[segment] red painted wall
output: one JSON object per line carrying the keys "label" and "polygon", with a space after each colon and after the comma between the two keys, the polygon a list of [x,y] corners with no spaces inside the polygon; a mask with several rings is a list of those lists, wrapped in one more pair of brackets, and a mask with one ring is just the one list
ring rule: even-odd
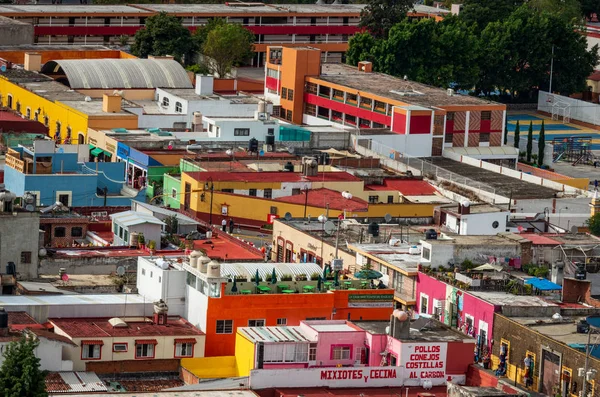
{"label": "red painted wall", "polygon": [[454,120],[450,120],[446,119],[446,133],[453,133],[454,131]]}
{"label": "red painted wall", "polygon": [[431,134],[431,115],[423,115],[415,116],[411,115],[410,120],[410,127],[409,134]]}
{"label": "red painted wall", "polygon": [[491,130],[491,120],[481,120],[480,128],[480,132],[490,132]]}
{"label": "red painted wall", "polygon": [[406,132],[406,116],[405,114],[397,113],[397,111],[394,115],[392,129],[395,132],[401,134],[405,134]]}
{"label": "red painted wall", "polygon": [[451,375],[462,374],[466,374],[471,364],[473,364],[474,359],[475,339],[471,343],[455,342],[449,342],[447,349],[446,373]]}
{"label": "red painted wall", "polygon": [[360,108],[325,98],[312,94],[305,94],[304,99],[306,103],[321,106],[344,113],[386,125],[391,125],[391,117],[383,114]]}

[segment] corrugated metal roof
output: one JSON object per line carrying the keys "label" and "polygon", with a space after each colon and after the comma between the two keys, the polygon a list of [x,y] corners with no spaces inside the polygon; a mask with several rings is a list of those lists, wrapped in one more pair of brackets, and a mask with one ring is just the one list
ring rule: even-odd
{"label": "corrugated metal roof", "polygon": [[190,80],[184,68],[177,61],[165,59],[77,59],[75,60],[57,60],[47,62],[42,69],[42,73],[50,74],[57,73],[61,68],[66,76],[72,89],[106,89],[157,88],[193,88]]}
{"label": "corrugated metal roof", "polygon": [[75,392],[106,392],[107,388],[96,374],[92,372],[60,372],[61,377],[70,389],[63,391],[68,393]]}
{"label": "corrugated metal roof", "polygon": [[301,275],[306,275],[307,279],[310,279],[311,274],[315,273],[322,274],[323,270],[319,265],[312,263],[301,263],[297,264],[291,263],[221,263],[221,276],[224,277],[242,276],[249,279],[254,276],[255,276],[257,269],[260,277],[264,280],[270,280],[274,268],[279,281],[283,275],[290,275],[294,276]]}
{"label": "corrugated metal roof", "polygon": [[134,200],[132,202],[153,212],[154,213],[163,214],[161,215],[171,216],[176,215],[179,225],[199,225],[200,223],[189,217],[183,214],[179,213],[175,211],[168,210],[160,207]]}
{"label": "corrugated metal roof", "polygon": [[145,223],[150,223],[160,225],[164,225],[164,223],[153,216],[149,214],[142,213],[133,211],[127,211],[109,215],[111,219],[121,225],[126,227]]}
{"label": "corrugated metal roof", "polygon": [[268,342],[272,343],[285,342],[309,342],[311,339],[304,334],[300,327],[296,326],[292,327],[284,326],[272,327],[239,327],[238,331],[250,341],[254,343],[259,342]]}

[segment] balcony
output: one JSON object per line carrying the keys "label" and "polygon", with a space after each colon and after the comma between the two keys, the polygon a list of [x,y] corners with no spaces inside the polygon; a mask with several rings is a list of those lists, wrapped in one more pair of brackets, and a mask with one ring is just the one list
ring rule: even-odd
{"label": "balcony", "polygon": [[[319,289],[319,282],[316,280],[308,280],[304,277],[300,276],[284,275],[276,284],[272,284],[270,280],[260,281],[257,285],[254,281],[241,277],[236,277],[235,287],[236,291],[232,291],[234,283],[230,281],[226,284],[225,291],[225,295],[269,295],[284,294],[284,295],[312,293],[326,293],[330,291],[343,290],[350,290],[373,289],[368,280],[346,279],[339,279],[337,285],[334,279],[330,277],[322,282]],[[314,275],[310,278],[318,279],[318,275]]]}

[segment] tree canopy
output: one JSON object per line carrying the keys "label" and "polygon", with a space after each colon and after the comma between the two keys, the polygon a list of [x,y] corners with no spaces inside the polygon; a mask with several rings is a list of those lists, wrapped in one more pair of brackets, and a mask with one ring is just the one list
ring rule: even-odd
{"label": "tree canopy", "polygon": [[48,396],[45,387],[44,374],[40,369],[40,359],[35,356],[35,350],[40,342],[23,338],[19,341],[10,343],[4,352],[4,361],[0,369],[0,389],[2,396],[9,397],[44,397]]}
{"label": "tree canopy", "polygon": [[586,222],[590,230],[590,233],[595,236],[600,236],[600,213],[594,215],[590,218]]}
{"label": "tree canopy", "polygon": [[408,11],[414,7],[414,0],[370,0],[361,13],[360,27],[366,28],[372,34],[376,37],[386,37],[388,33],[394,24],[404,19]]}
{"label": "tree canopy", "polygon": [[206,56],[210,58],[207,63],[208,68],[220,77],[224,77],[230,72],[232,67],[236,65],[244,62],[251,58],[253,54],[253,48],[254,36],[251,32],[240,25],[236,24],[217,24],[207,35],[202,47],[202,53]]}
{"label": "tree canopy", "polygon": [[147,57],[150,55],[160,56],[171,55],[180,62],[185,63],[189,63],[197,48],[188,29],[182,25],[181,19],[170,15],[165,12],[149,17],[144,28],[137,31],[134,37],[134,42],[131,48],[132,53],[139,57]]}

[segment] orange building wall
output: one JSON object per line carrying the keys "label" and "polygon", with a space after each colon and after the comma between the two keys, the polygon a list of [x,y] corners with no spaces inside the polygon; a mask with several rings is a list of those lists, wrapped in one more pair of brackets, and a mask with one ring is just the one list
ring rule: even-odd
{"label": "orange building wall", "polygon": [[282,58],[286,68],[282,68],[281,79],[281,88],[294,89],[293,100],[281,97],[281,107],[292,112],[292,122],[295,124],[302,124],[303,116],[304,90],[305,80],[306,76],[318,76],[320,73],[321,52],[315,49],[282,47]]}
{"label": "orange building wall", "polygon": [[[235,295],[225,295],[223,290],[221,298],[208,298],[206,336],[205,357],[218,356],[230,356],[235,354],[235,342],[237,327],[247,327],[249,319],[265,319],[265,326],[277,326],[277,318],[287,318],[287,326],[297,326],[303,320],[314,317],[320,317],[347,320],[350,313],[350,320],[388,320],[393,308],[348,308],[348,294],[392,294],[393,290],[357,290],[355,291],[336,291],[332,293],[299,294]],[[216,320],[233,320],[234,327],[232,334],[216,334]],[[332,317],[334,306],[337,313]]]}
{"label": "orange building wall", "polygon": [[51,60],[72,59],[97,59],[108,58],[112,59],[129,58],[136,58],[135,56],[116,50],[34,50],[36,51],[28,50],[14,50],[10,51],[0,51],[0,57],[14,63],[23,64],[26,51],[27,52],[35,52],[40,53],[42,57],[41,62],[43,64]]}

